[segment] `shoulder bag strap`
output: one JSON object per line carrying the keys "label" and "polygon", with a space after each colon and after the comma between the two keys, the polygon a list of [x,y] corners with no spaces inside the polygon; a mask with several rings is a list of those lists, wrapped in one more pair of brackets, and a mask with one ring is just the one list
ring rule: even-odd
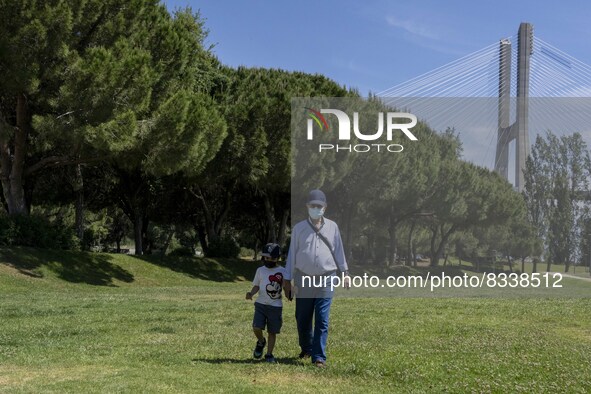
{"label": "shoulder bag strap", "polygon": [[319,229],[317,229],[309,220],[305,220],[309,225],[320,238],[326,245],[328,247],[331,254],[336,265],[338,266],[337,260],[332,246],[328,239],[321,233]]}

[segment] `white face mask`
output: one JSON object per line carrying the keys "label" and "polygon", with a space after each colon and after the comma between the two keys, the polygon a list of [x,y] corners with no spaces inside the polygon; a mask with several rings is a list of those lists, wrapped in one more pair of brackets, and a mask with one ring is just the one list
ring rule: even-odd
{"label": "white face mask", "polygon": [[309,207],[308,209],[308,213],[311,219],[316,220],[322,217],[325,211],[325,207],[319,208],[315,208]]}

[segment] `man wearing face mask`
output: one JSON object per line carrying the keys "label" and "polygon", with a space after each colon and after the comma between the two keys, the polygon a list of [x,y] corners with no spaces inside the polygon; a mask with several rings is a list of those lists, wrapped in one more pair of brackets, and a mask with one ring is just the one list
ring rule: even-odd
{"label": "man wearing face mask", "polygon": [[[296,224],[292,230],[291,239],[286,265],[286,273],[284,279],[284,287],[287,294],[296,294],[296,316],[299,339],[299,344],[301,348],[300,358],[311,356],[312,362],[318,367],[326,367],[326,347],[328,334],[329,314],[333,296],[329,279],[326,286],[313,287],[301,279],[305,277],[325,278],[337,275],[337,270],[345,274],[345,287],[349,287],[348,269],[340,233],[337,224],[324,216],[327,207],[326,196],[321,190],[312,190],[308,196],[307,202],[308,218]],[[293,278],[295,285],[292,293],[291,282]],[[315,319],[314,330],[311,322]]]}

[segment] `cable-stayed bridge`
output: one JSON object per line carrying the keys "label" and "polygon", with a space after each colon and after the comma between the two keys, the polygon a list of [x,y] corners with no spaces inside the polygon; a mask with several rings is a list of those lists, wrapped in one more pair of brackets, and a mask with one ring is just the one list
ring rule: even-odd
{"label": "cable-stayed bridge", "polygon": [[564,52],[533,34],[533,25],[522,22],[516,35],[506,38],[443,66],[379,93],[380,97],[389,105],[410,111],[426,122],[433,128],[440,131],[452,126],[459,133],[463,143],[465,159],[494,169],[514,184],[519,191],[524,187],[523,172],[533,136],[549,130],[558,135],[580,132],[589,145],[591,141],[591,67]]}

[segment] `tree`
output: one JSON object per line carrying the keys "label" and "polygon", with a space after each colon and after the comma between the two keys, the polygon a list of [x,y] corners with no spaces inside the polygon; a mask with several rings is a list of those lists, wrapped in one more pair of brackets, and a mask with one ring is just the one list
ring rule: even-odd
{"label": "tree", "polygon": [[213,158],[226,134],[225,123],[209,93],[217,74],[217,62],[203,46],[205,34],[201,18],[189,10],[179,11],[172,17],[163,5],[146,0],[131,2],[114,0],[109,2],[90,1],[85,3],[66,1],[21,3],[13,1],[1,3],[0,14],[5,18],[0,28],[0,46],[2,53],[11,54],[0,58],[0,70],[10,77],[0,82],[0,174],[4,197],[10,214],[26,214],[31,202],[25,199],[26,178],[43,168],[99,160],[114,166],[125,184],[121,206],[134,223],[137,254],[143,251],[141,232],[148,217],[150,180],[182,171],[197,173]]}
{"label": "tree", "polygon": [[531,222],[535,226],[538,237],[544,241],[544,248],[547,253],[546,259],[549,271],[552,262],[564,264],[567,273],[571,262],[580,260],[584,252],[581,240],[583,231],[589,212],[589,203],[586,198],[589,193],[589,177],[591,173],[591,160],[585,143],[579,133],[558,137],[548,130],[545,137],[538,136],[532,149],[532,153],[526,164],[525,176],[526,180],[524,194],[527,206],[528,216]]}
{"label": "tree", "polygon": [[[432,204],[440,189],[446,187],[444,181],[449,174],[446,170],[452,164],[457,162],[461,146],[458,139],[450,129],[441,135],[434,133],[423,124],[413,129],[417,134],[421,136],[419,142],[410,144],[403,157],[399,157],[399,164],[394,168],[390,165],[380,167],[386,171],[383,175],[385,190],[381,194],[386,201],[389,239],[390,261],[395,263],[397,256],[397,233],[399,224],[404,221],[424,217],[433,217],[434,211]],[[412,243],[413,228],[409,235],[408,243]]]}
{"label": "tree", "polygon": [[198,174],[203,170],[207,162],[215,156],[225,135],[225,123],[217,111],[214,102],[204,94],[194,94],[181,91],[162,104],[162,108],[153,115],[154,123],[149,130],[133,148],[127,149],[116,156],[114,166],[118,174],[119,184],[118,192],[120,196],[121,207],[134,223],[134,234],[137,254],[143,254],[143,242],[150,215],[150,209],[158,204],[155,189],[160,177],[169,176],[179,172],[190,174]]}
{"label": "tree", "polygon": [[[220,105],[228,125],[228,136],[224,141],[221,150],[225,154],[216,156],[201,175],[190,181],[189,192],[195,198],[190,216],[195,217],[202,245],[206,249],[209,242],[218,238],[230,217],[237,217],[231,211],[237,201],[243,201],[246,197],[251,204],[258,206],[258,211],[254,212],[242,204],[241,210],[251,221],[243,224],[251,223],[251,230],[266,237],[259,242],[285,242],[290,215],[291,172],[292,148],[290,136],[292,97],[324,95],[329,96],[342,96],[349,92],[323,76],[264,69],[239,67],[235,70],[224,68],[225,81],[215,88],[214,96]],[[260,229],[262,218],[264,227]]]}
{"label": "tree", "polygon": [[432,234],[431,243],[431,265],[437,265],[447,242],[452,234],[456,231],[507,223],[510,218],[524,211],[525,207],[521,195],[514,191],[509,183],[502,179],[498,174],[472,164],[460,161],[450,167],[445,180],[445,186],[438,188],[438,192],[434,197],[431,207],[434,213],[434,217],[431,227]]}
{"label": "tree", "polygon": [[536,236],[536,228],[521,217],[516,220],[512,221],[510,229],[508,233],[506,248],[508,255],[517,257],[521,259],[521,273],[525,272],[525,259],[528,257],[538,258],[542,252],[542,240]]}
{"label": "tree", "polygon": [[[0,3],[0,71],[3,77],[0,83],[0,176],[4,196],[9,214],[28,214],[31,202],[26,200],[27,179],[41,169],[91,160],[91,157],[79,158],[85,140],[93,145],[113,139],[113,126],[117,126],[118,135],[124,140],[134,121],[132,110],[141,107],[149,93],[148,54],[136,40],[142,34],[137,29],[162,8],[148,1],[135,1],[131,10],[127,1],[90,1],[81,4],[73,1],[23,2],[12,0]],[[106,103],[96,96],[91,106],[78,105],[66,108],[58,103],[63,99],[68,100],[68,90],[75,89],[74,100],[83,98],[85,89],[103,90],[112,94]],[[84,78],[89,74],[84,72],[94,66],[110,71],[93,79]],[[77,125],[81,122],[68,123],[71,114],[75,114],[93,128],[94,133]],[[62,122],[69,127],[53,127]],[[107,81],[112,83],[100,86]]]}

